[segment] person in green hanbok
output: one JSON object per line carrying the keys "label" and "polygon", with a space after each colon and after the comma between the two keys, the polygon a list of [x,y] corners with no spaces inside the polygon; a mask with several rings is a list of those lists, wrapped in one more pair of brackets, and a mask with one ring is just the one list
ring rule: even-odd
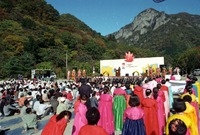
{"label": "person in green hanbok", "polygon": [[123,115],[124,111],[126,108],[126,91],[124,90],[120,87],[119,87],[115,89],[113,94],[114,98],[113,103],[113,110],[114,118],[115,130],[120,131],[122,130],[123,126]]}

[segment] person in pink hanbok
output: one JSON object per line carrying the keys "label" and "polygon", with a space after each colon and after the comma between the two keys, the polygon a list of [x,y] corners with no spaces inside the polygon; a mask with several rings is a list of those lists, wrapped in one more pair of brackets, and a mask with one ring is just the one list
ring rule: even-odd
{"label": "person in pink hanbok", "polygon": [[164,92],[159,90],[157,87],[154,87],[153,90],[153,98],[156,100],[157,104],[157,114],[158,118],[159,132],[160,135],[163,135],[166,121],[165,119],[165,115],[164,104],[165,98],[163,98],[164,96]]}
{"label": "person in pink hanbok", "polygon": [[140,106],[140,101],[138,96],[134,94],[130,96],[129,105],[131,106],[125,110],[124,113],[124,123],[122,131],[122,135],[146,135],[146,132],[143,117],[144,119],[144,112],[142,108]]}
{"label": "person in pink hanbok", "polygon": [[114,132],[114,119],[112,109],[112,97],[109,93],[109,89],[106,85],[106,87],[104,87],[103,91],[105,92],[100,96],[98,109],[100,113],[100,119],[98,123],[98,125],[104,128],[109,135],[113,134]]}
{"label": "person in pink hanbok", "polygon": [[164,106],[165,110],[165,114],[166,120],[166,122],[170,114],[170,110],[169,97],[169,88],[165,85],[166,81],[166,80],[163,79],[161,82],[161,86],[160,90],[164,92],[165,98]]}
{"label": "person in pink hanbok", "polygon": [[84,95],[80,95],[80,103],[77,108],[75,116],[74,121],[72,132],[72,135],[78,135],[81,128],[82,127],[87,124],[86,114],[87,110],[87,108],[85,104],[88,99],[87,95],[83,94]]}

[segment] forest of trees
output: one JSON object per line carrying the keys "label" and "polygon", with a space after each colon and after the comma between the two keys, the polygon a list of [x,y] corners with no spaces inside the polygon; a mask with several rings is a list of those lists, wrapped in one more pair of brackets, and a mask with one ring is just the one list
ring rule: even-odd
{"label": "forest of trees", "polygon": [[[130,51],[137,57],[150,57],[163,55],[163,53],[158,52],[156,49],[152,50],[149,48],[143,48],[138,46],[130,45],[123,43],[117,43],[113,37],[105,37],[93,30],[81,21],[72,15],[68,14],[59,15],[58,11],[53,7],[45,2],[45,0],[1,0],[0,5],[0,78],[6,78],[12,75],[16,77],[19,73],[26,77],[30,77],[31,69],[42,68],[51,69],[55,71],[58,77],[65,78],[66,76],[66,53],[68,56],[68,68],[71,69],[75,68],[78,69],[85,69],[90,76],[94,65],[97,73],[99,73],[99,61],[103,59],[119,59],[124,58],[125,52]],[[176,58],[170,53],[172,49],[166,50],[170,52],[164,53],[165,61],[167,65],[184,67],[184,69],[189,71],[200,66],[200,44],[198,41],[194,47],[186,50],[187,51],[176,53]]]}

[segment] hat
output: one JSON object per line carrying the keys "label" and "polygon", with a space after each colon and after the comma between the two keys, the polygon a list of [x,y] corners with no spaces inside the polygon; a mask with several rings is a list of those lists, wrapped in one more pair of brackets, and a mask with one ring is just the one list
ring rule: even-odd
{"label": "hat", "polygon": [[65,101],[65,97],[61,97],[60,100],[61,102]]}

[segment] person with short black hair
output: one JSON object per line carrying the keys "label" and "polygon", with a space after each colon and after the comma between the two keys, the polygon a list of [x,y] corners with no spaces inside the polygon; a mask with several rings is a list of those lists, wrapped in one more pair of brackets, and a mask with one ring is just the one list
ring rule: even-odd
{"label": "person with short black hair", "polygon": [[181,95],[181,99],[182,98],[186,95],[190,95],[192,99],[191,103],[192,102],[197,102],[197,96],[196,98],[195,94],[192,84],[189,84],[185,86],[184,94]]}
{"label": "person with short black hair", "polygon": [[181,99],[179,98],[175,100],[173,104],[173,108],[175,112],[175,114],[174,114],[168,118],[166,125],[165,131],[166,133],[166,135],[171,135],[169,131],[169,128],[168,128],[170,124],[171,121],[175,119],[179,119],[183,121],[186,125],[187,129],[190,129],[186,131],[189,133],[191,134],[189,135],[198,135],[198,132],[196,131],[196,127],[194,127],[190,118],[185,114],[184,113],[185,109],[186,111],[186,105],[184,101]]}
{"label": "person with short black hair", "polygon": [[155,134],[156,135],[160,135],[159,132],[160,132],[159,129],[158,121],[157,112],[157,104],[156,100],[152,98],[152,90],[150,89],[146,89],[145,95],[146,93],[146,98],[143,99],[141,103],[142,108],[144,111],[144,119],[145,127],[147,135]]}
{"label": "person with short black hair", "polygon": [[88,110],[91,106],[90,97],[91,92],[92,94],[92,87],[91,86],[87,84],[87,79],[86,78],[82,78],[81,81],[81,85],[78,89],[79,95],[85,95],[89,98],[87,98],[87,102],[85,104],[87,107]]}
{"label": "person with short black hair", "polygon": [[53,113],[56,114],[57,108],[57,107],[59,104],[59,103],[55,95],[52,95],[50,99],[50,103],[52,107]]}
{"label": "person with short black hair", "polygon": [[193,90],[193,86],[192,83],[187,83],[184,90],[184,94],[188,94],[192,95],[193,94],[196,98],[196,94],[194,88]]}
{"label": "person with short black hair", "polygon": [[192,127],[193,125],[194,129],[196,129],[197,134],[198,132],[198,121],[199,123],[198,118],[199,120],[198,114],[198,110],[194,109],[196,108],[191,104],[192,99],[190,95],[186,95],[183,97],[183,101],[185,101],[186,106],[186,110],[184,111],[184,115],[185,114],[190,118],[192,122]]}
{"label": "person with short black hair", "polygon": [[63,135],[68,122],[69,122],[70,118],[71,120],[72,113],[69,111],[63,110],[65,111],[63,111],[57,115],[53,115],[43,129],[41,135]]}
{"label": "person with short black hair", "polygon": [[169,130],[169,134],[172,135],[186,135],[187,131],[187,126],[186,125],[182,120],[178,119],[173,119],[169,124],[168,128]]}
{"label": "person with short black hair", "polygon": [[46,88],[43,92],[42,97],[43,101],[45,102],[49,102],[48,94]]}
{"label": "person with short black hair", "polygon": [[59,100],[60,101],[58,105],[56,110],[56,114],[60,114],[62,111],[67,110],[68,110],[68,108],[66,104],[65,105],[66,99],[65,97],[60,97]]}
{"label": "person with short black hair", "polygon": [[189,84],[188,85],[187,84],[185,88],[186,92],[187,93],[182,94],[181,97],[183,99],[188,102],[194,107],[196,111],[197,119],[199,118],[199,107],[197,98],[194,93],[193,89],[193,85]]}
{"label": "person with short black hair", "polygon": [[80,131],[78,135],[109,135],[102,127],[97,125],[98,122],[100,118],[100,114],[97,108],[93,107],[89,109],[88,109],[86,113],[86,116],[88,124],[84,126],[80,129]]}
{"label": "person with short black hair", "polygon": [[23,121],[23,117],[26,113],[26,110],[29,106],[30,104],[28,99],[27,98],[24,102],[24,106],[21,108],[20,112],[20,116],[22,119]]}
{"label": "person with short black hair", "polygon": [[165,110],[165,114],[166,122],[170,114],[170,108],[169,93],[169,89],[167,85],[166,87],[166,81],[164,78],[161,82],[161,85],[160,90],[164,92],[165,99],[164,106]]}
{"label": "person with short black hair", "polygon": [[115,130],[120,131],[122,130],[123,126],[123,115],[124,111],[126,108],[126,98],[127,96],[126,91],[121,88],[121,86],[117,86],[119,87],[115,89],[113,94],[114,98],[113,103],[113,110],[114,118]]}
{"label": "person with short black hair", "polygon": [[36,114],[32,113],[32,109],[31,108],[27,108],[26,110],[26,114],[24,115],[22,121],[23,119],[23,124],[24,130],[21,132],[24,133],[30,128],[34,128],[35,132],[37,132],[38,131],[37,126],[37,118]]}
{"label": "person with short black hair", "polygon": [[144,112],[141,108],[140,105],[140,101],[138,96],[134,94],[130,96],[129,103],[130,107],[125,110],[124,113],[124,123],[122,131],[122,135],[146,135],[146,132],[144,122],[143,120],[144,116]]}
{"label": "person with short black hair", "polygon": [[5,101],[5,106],[4,104],[3,111],[5,116],[12,116],[16,113],[19,113],[20,111],[17,107],[13,105],[13,102],[15,102],[11,100],[11,102]]}
{"label": "person with short black hair", "polygon": [[91,107],[95,107],[98,108],[98,100],[96,96],[96,91],[93,91],[92,96],[90,99]]}
{"label": "person with short black hair", "polygon": [[87,109],[86,105],[85,105],[88,99],[87,95],[83,94],[84,95],[80,95],[80,102],[78,106],[77,107],[74,119],[73,127],[72,131],[72,135],[78,135],[79,132],[82,126],[86,125],[87,123],[86,115]]}
{"label": "person with short black hair", "polygon": [[126,89],[125,90],[127,95],[131,95],[132,94],[132,90],[130,86],[130,83],[128,81],[126,84],[125,82],[125,87]]}
{"label": "person with short black hair", "polygon": [[39,102],[40,102],[40,103],[37,110],[36,109],[36,113],[38,117],[38,119],[40,119],[46,116],[50,113],[52,108],[51,109],[51,104],[45,104],[43,100],[41,98]]}
{"label": "person with short black hair", "polygon": [[159,130],[160,133],[164,133],[164,128],[166,123],[165,116],[165,112],[164,105],[165,99],[164,92],[160,90],[159,89],[158,87],[154,87],[153,90],[153,98],[156,100],[157,104],[157,111]]}
{"label": "person with short black hair", "polygon": [[114,124],[113,109],[112,111],[113,107],[113,98],[111,94],[109,94],[109,87],[107,86],[106,85],[103,89],[103,94],[100,95],[99,104],[98,108],[101,116],[99,121],[98,124],[100,126],[104,128],[109,135],[113,134],[115,130],[114,129]]}
{"label": "person with short black hair", "polygon": [[192,79],[194,83],[193,85],[195,90],[196,92],[197,90],[196,95],[198,98],[198,104],[200,104],[200,91],[199,93],[200,87],[200,82],[197,77],[193,77],[193,79]]}
{"label": "person with short black hair", "polygon": [[134,94],[136,94],[139,98],[141,102],[144,98],[143,91],[142,82],[143,81],[139,80],[135,83],[137,84],[134,86]]}
{"label": "person with short black hair", "polygon": [[92,89],[90,85],[87,84],[87,82],[86,78],[81,78],[80,83],[81,81],[81,85],[78,89],[80,95],[84,95],[83,94],[88,96],[89,98],[91,93],[92,93]]}

